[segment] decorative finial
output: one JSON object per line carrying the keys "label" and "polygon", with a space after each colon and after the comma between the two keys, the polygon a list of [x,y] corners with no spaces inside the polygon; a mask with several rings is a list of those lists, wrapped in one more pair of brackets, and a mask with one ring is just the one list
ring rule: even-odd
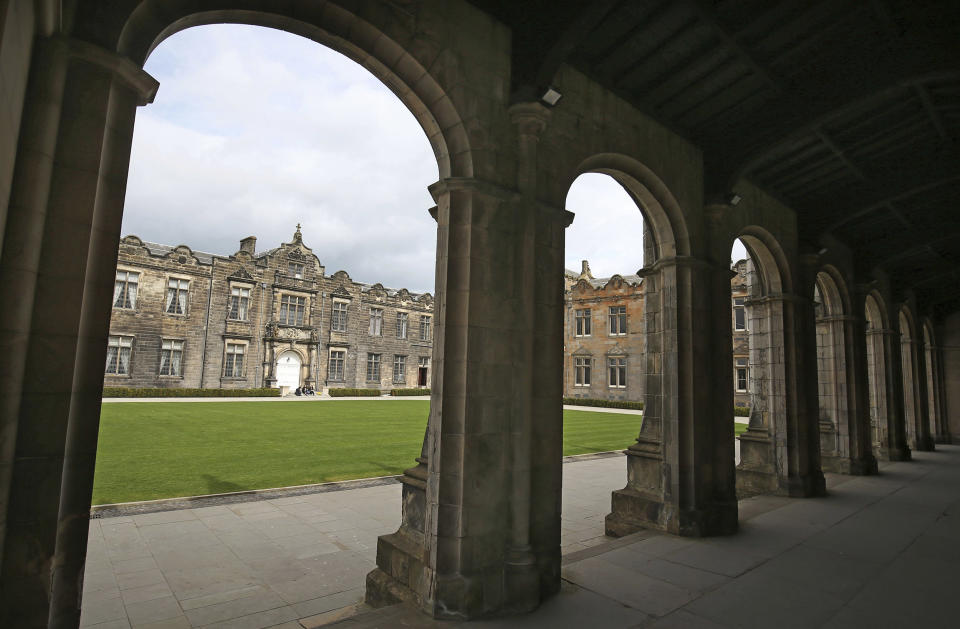
{"label": "decorative finial", "polygon": [[591,272],[588,260],[582,260],[582,269],[579,277],[582,279],[595,279]]}
{"label": "decorative finial", "polygon": [[294,235],[295,242],[296,241],[302,241],[301,225],[299,222],[296,226],[296,231]]}

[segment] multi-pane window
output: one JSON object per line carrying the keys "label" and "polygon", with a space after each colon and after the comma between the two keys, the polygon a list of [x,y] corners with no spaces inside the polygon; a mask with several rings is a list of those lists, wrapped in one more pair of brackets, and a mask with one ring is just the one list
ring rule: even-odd
{"label": "multi-pane window", "polygon": [[609,308],[609,335],[625,335],[627,332],[627,321],[626,306],[613,306]]}
{"label": "multi-pane window", "polygon": [[347,332],[347,315],[348,303],[341,301],[334,301],[333,304],[331,326],[332,331],[339,332]]}
{"label": "multi-pane window", "polygon": [[736,358],[736,390],[742,392],[747,391],[747,359],[743,358]]}
{"label": "multi-pane window", "polygon": [[380,354],[368,353],[367,358],[366,381],[380,381],[380,376],[381,356]]}
{"label": "multi-pane window", "polygon": [[579,309],[575,311],[575,316],[576,336],[591,336],[591,309]]}
{"label": "multi-pane window", "polygon": [[226,352],[224,366],[224,377],[243,377],[244,369],[244,358],[246,346],[244,344],[227,342],[226,347]]}
{"label": "multi-pane window", "polygon": [[609,387],[614,388],[626,388],[626,357],[608,357]]}
{"label": "multi-pane window", "polygon": [[182,376],[182,364],[184,341],[180,340],[162,339],[160,360],[159,375],[176,376]]}
{"label": "multi-pane window", "polygon": [[575,386],[590,386],[591,382],[591,363],[592,361],[590,357],[574,357],[575,373]]}
{"label": "multi-pane window", "polygon": [[402,312],[397,312],[397,338],[402,339],[407,339],[408,317],[408,313]]}
{"label": "multi-pane window", "polygon": [[187,307],[187,298],[189,286],[189,280],[170,278],[168,282],[168,287],[165,308],[165,312],[169,314],[185,315]]}
{"label": "multi-pane window", "polygon": [[431,338],[431,316],[424,315],[420,317],[420,341],[429,341]]}
{"label": "multi-pane window", "polygon": [[738,331],[742,331],[746,330],[744,298],[734,298],[734,305],[733,309],[734,319],[734,330]]}
{"label": "multi-pane window", "polygon": [[288,269],[289,275],[293,276],[294,278],[301,279],[304,277],[304,271],[305,267],[304,264],[296,263],[288,263]]}
{"label": "multi-pane window", "polygon": [[406,355],[394,355],[393,382],[397,384],[401,384],[405,382],[406,377],[406,373],[405,369],[406,365]]}
{"label": "multi-pane window", "polygon": [[296,326],[302,326],[304,323],[304,318],[306,298],[302,296],[288,295],[283,295],[281,299],[279,319],[280,324]]}
{"label": "multi-pane window", "polygon": [[139,273],[128,272],[124,271],[117,271],[116,276],[114,292],[113,307],[117,308],[134,309],[136,306],[136,300],[138,289],[138,285]]}
{"label": "multi-pane window", "polygon": [[106,360],[105,374],[126,375],[130,373],[130,364],[133,336],[109,336]]}
{"label": "multi-pane window", "polygon": [[328,372],[328,380],[333,381],[344,381],[344,367],[346,351],[344,350],[331,350],[330,352]]}
{"label": "multi-pane window", "polygon": [[241,287],[231,287],[231,294],[228,318],[232,320],[246,321],[249,305],[250,289]]}
{"label": "multi-pane window", "polygon": [[375,308],[371,307],[370,310],[369,331],[369,335],[374,336],[382,336],[383,310],[380,308]]}

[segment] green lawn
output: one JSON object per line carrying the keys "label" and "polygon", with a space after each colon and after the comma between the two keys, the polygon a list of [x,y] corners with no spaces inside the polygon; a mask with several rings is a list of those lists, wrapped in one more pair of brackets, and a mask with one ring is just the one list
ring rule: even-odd
{"label": "green lawn", "polygon": [[[93,502],[100,504],[284,486],[395,474],[413,465],[421,444],[429,408],[428,400],[324,402],[107,403],[103,404]],[[633,443],[640,429],[641,415],[564,410],[564,455],[622,449]]]}

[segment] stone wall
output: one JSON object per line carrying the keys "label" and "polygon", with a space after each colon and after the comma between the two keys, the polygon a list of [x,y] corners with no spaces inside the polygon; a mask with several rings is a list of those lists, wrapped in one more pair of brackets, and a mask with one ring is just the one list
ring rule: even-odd
{"label": "stone wall", "polygon": [[[296,356],[301,365],[298,385],[382,389],[429,386],[434,325],[432,296],[355,282],[344,270],[327,277],[324,266],[303,242],[299,227],[291,242],[257,254],[255,237],[245,238],[236,254],[225,256],[193,251],[185,245],[174,247],[146,242],[135,236],[124,237],[119,247],[117,271],[136,273],[138,290],[131,308],[115,305],[112,311],[109,336],[131,338],[130,368],[126,374],[104,374],[104,386],[242,388],[278,386],[276,364],[282,356]],[[182,342],[181,372],[174,375],[160,375],[162,341]],[[166,313],[168,283],[173,278],[189,282],[185,314]],[[225,373],[227,344],[243,346],[243,367],[239,373]],[[303,320],[283,320],[282,302],[285,296],[303,300]],[[345,332],[332,330],[333,301],[347,303],[347,323]],[[343,378],[333,378],[329,372],[330,351],[345,351]],[[233,289],[246,291],[247,307],[241,316],[230,316]],[[380,378],[367,379],[368,354],[380,355]],[[382,311],[380,334],[371,334],[371,309]],[[396,356],[405,356],[405,376],[395,377]],[[398,332],[398,312],[407,314],[407,334]],[[422,338],[421,321],[428,321]],[[424,364],[427,371],[421,378],[420,365]]]}

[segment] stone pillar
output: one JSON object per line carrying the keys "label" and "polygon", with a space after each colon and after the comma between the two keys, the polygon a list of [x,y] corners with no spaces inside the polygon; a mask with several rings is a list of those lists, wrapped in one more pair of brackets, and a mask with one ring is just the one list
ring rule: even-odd
{"label": "stone pillar", "polygon": [[[4,410],[16,409],[15,448],[10,472],[2,576],[1,626],[22,627],[72,627],[78,625],[98,429],[113,281],[136,105],[151,101],[158,85],[133,63],[84,42],[60,38],[38,42],[31,75],[20,158],[15,173],[13,205],[0,269],[19,276],[13,284],[3,283],[3,303],[21,305],[12,314],[4,313],[3,335],[12,337],[13,379],[22,392],[17,403],[4,396]],[[36,248],[16,262],[7,256],[19,258],[24,246]]]}
{"label": "stone pillar", "polygon": [[882,337],[885,370],[887,409],[887,454],[890,461],[908,461],[911,457],[907,437],[904,407],[904,384],[902,366],[900,335],[898,331],[891,329],[881,329],[876,331]]}
{"label": "stone pillar", "polygon": [[[656,260],[637,273],[644,276],[646,369],[644,422],[636,443],[627,449],[627,486],[612,493],[612,511],[606,518],[606,534],[620,537],[647,526],[680,535],[695,536],[730,534],[737,530],[737,508],[734,477],[730,331],[729,268],[688,257],[674,257]],[[726,334],[719,332],[720,326],[727,328]]]}
{"label": "stone pillar", "polygon": [[913,355],[913,361],[914,377],[916,430],[918,450],[931,451],[935,450],[935,440],[931,432],[929,418],[930,410],[928,400],[928,393],[927,366],[925,346],[919,333],[917,339],[911,343]]}
{"label": "stone pillar", "polygon": [[822,496],[826,494],[826,484],[821,467],[819,429],[819,401],[817,379],[816,314],[813,296],[819,259],[816,255],[801,256],[799,284],[802,296],[790,296],[784,300],[784,353],[783,357],[786,385],[785,391],[787,410],[787,433],[786,452],[788,461],[786,479],[781,478],[781,490],[788,495],[798,497]]}
{"label": "stone pillar", "polygon": [[943,357],[942,348],[938,346],[933,346],[933,372],[935,380],[934,393],[934,398],[937,409],[938,429],[937,438],[939,442],[949,444],[953,442],[948,419],[944,394],[945,390],[945,385],[943,367]]}
{"label": "stone pillar", "polygon": [[865,310],[865,293],[854,289],[852,293],[854,314],[842,317],[844,341],[847,412],[848,421],[849,465],[847,473],[859,475],[869,475],[876,474],[878,470],[877,460],[873,453],[873,442],[871,429],[869,384],[868,377],[867,344]]}

